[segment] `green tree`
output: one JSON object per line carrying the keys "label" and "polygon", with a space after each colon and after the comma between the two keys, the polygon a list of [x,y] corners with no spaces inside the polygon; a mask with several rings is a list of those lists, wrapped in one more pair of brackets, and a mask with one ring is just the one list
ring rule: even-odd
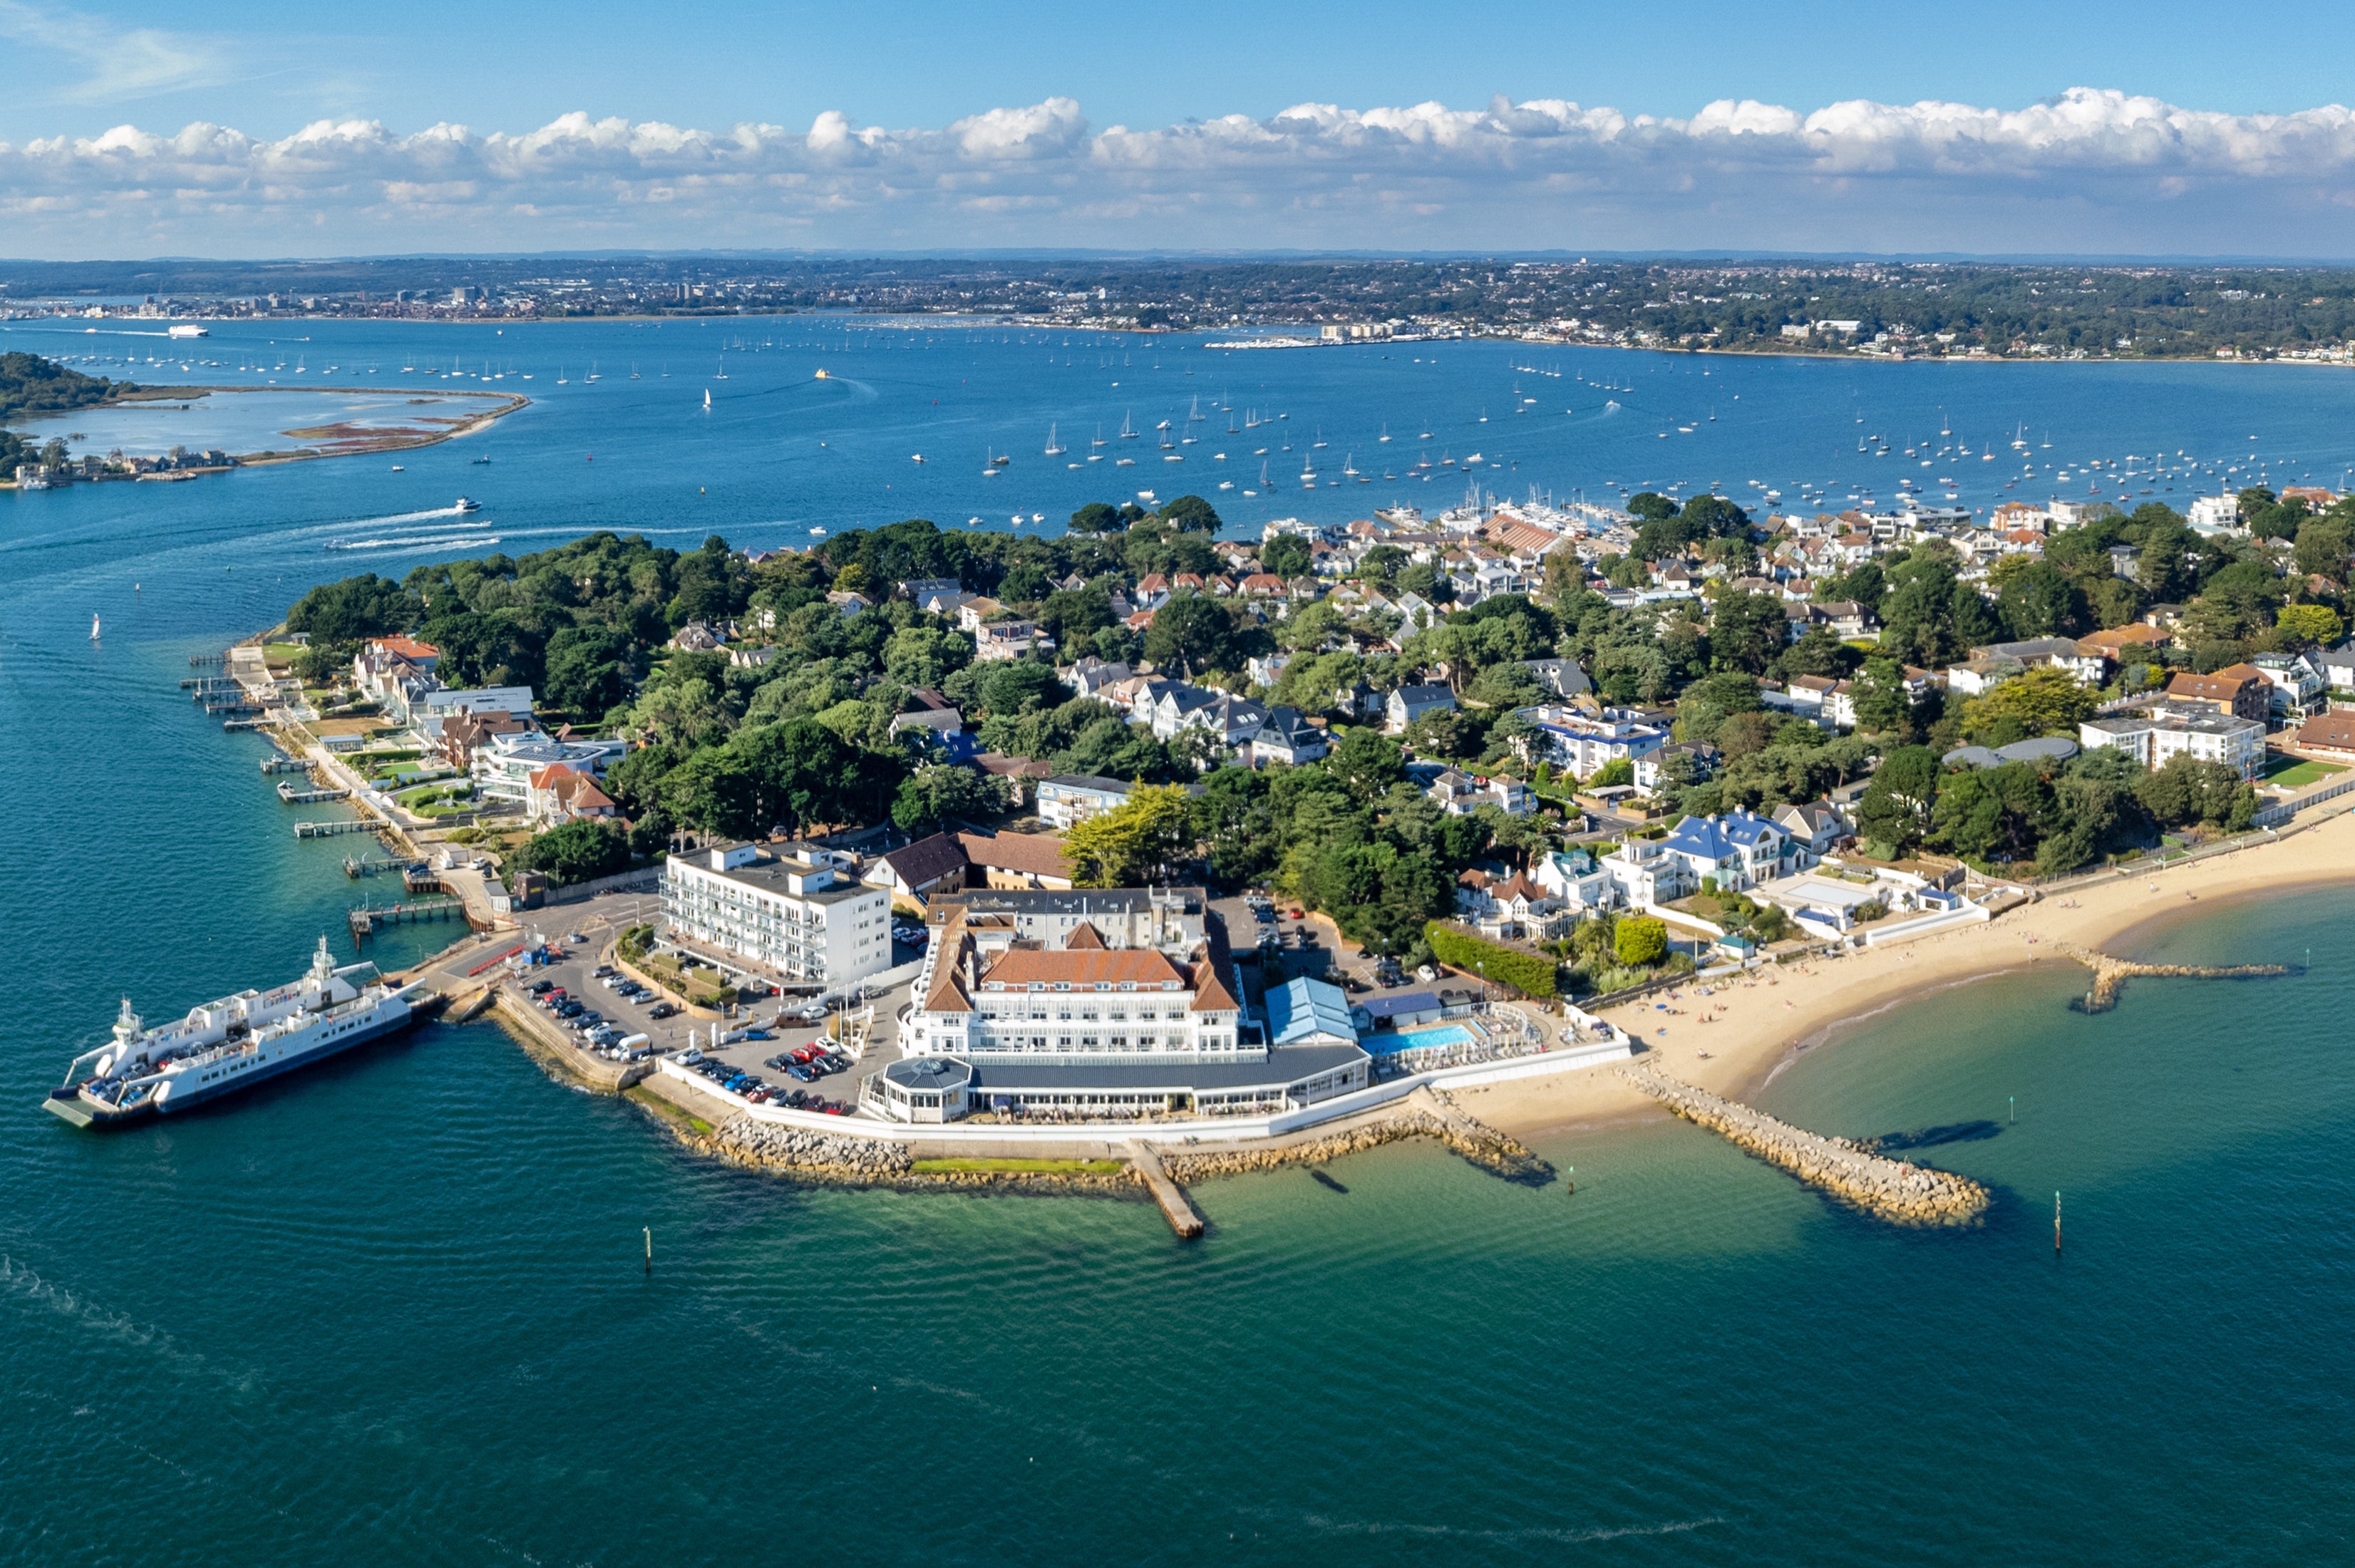
{"label": "green tree", "polygon": [[1360,727],[1348,730],[1332,751],[1325,765],[1327,770],[1360,800],[1376,799],[1405,777],[1403,758],[1398,744],[1373,730]]}
{"label": "green tree", "polygon": [[1124,803],[1079,821],[1064,836],[1064,854],[1072,868],[1075,885],[1102,888],[1137,886],[1151,878],[1163,877],[1192,848],[1192,813],[1187,791],[1180,786],[1143,784],[1134,788]]}
{"label": "green tree", "polygon": [[1941,768],[1937,753],[1926,747],[1906,746],[1888,752],[1859,800],[1857,817],[1859,837],[1892,858],[1909,852],[1923,840],[1938,791]]}
{"label": "green tree", "polygon": [[314,642],[344,645],[409,631],[419,624],[425,606],[399,584],[371,573],[318,585],[306,592],[287,615],[287,626],[291,632],[308,634]]}
{"label": "green tree", "polygon": [[1283,534],[1263,543],[1260,551],[1261,569],[1264,571],[1287,580],[1307,574],[1314,563],[1309,542],[1296,535]]}
{"label": "green tree", "polygon": [[2326,605],[2312,603],[2286,605],[2276,613],[2275,627],[2283,648],[2300,652],[2317,645],[2334,645],[2344,633],[2345,624],[2339,613]]}
{"label": "green tree", "polygon": [[1770,673],[1787,644],[1790,621],[1782,601],[1773,595],[1751,592],[1729,592],[1719,600],[1710,624],[1710,645],[1716,667],[1756,676]]}
{"label": "green tree", "polygon": [[1158,609],[1145,636],[1144,654],[1159,669],[1176,671],[1188,677],[1215,670],[1233,669],[1238,663],[1231,615],[1215,599],[1188,593],[1173,599]]}
{"label": "green tree", "polygon": [[1998,745],[2030,737],[2054,735],[2074,737],[2080,725],[2097,711],[2100,697],[2065,670],[2041,666],[2002,683],[1963,705],[1962,720],[1966,734],[1983,744]]}
{"label": "green tree", "polygon": [[633,860],[629,842],[620,826],[584,818],[559,826],[533,837],[517,853],[517,863],[524,869],[540,872],[559,885],[584,882],[628,869]]}
{"label": "green tree", "polygon": [[979,821],[994,818],[1007,810],[1006,781],[957,765],[927,765],[919,767],[900,782],[890,813],[896,826],[911,834],[937,831],[947,818]]}
{"label": "green tree", "polygon": [[1629,968],[1647,967],[1662,961],[1668,954],[1668,937],[1666,924],[1657,917],[1631,916],[1618,919],[1614,935],[1614,952],[1619,965]]}

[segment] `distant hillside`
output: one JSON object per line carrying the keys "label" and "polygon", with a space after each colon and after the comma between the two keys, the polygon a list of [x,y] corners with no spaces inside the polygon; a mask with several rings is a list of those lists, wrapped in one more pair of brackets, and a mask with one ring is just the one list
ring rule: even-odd
{"label": "distant hillside", "polygon": [[68,411],[101,404],[132,389],[133,384],[83,375],[32,353],[10,352],[0,355],[0,423],[32,414]]}

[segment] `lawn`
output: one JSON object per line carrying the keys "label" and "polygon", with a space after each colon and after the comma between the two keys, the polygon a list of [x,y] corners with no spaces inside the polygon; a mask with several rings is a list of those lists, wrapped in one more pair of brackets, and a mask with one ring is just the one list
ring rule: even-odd
{"label": "lawn", "polygon": [[2297,760],[2283,757],[2268,766],[2262,776],[2263,782],[2278,787],[2299,788],[2346,770],[2345,765],[2309,760]]}

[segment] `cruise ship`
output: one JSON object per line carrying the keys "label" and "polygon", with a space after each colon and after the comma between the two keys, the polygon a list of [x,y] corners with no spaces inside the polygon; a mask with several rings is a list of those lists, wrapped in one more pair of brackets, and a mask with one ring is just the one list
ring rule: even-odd
{"label": "cruise ship", "polygon": [[182,1020],[148,1030],[125,997],[109,1041],[75,1058],[62,1087],[51,1091],[46,1104],[52,1113],[79,1126],[111,1126],[207,1103],[405,1027],[422,983],[397,986],[382,979],[372,963],[336,966],[323,935],[310,968],[301,978],[266,992],[250,989],[193,1008]]}

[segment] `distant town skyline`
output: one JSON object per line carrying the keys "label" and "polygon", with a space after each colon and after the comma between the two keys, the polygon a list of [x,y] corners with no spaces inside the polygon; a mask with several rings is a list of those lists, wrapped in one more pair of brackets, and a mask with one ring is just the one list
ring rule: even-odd
{"label": "distant town skyline", "polygon": [[1314,0],[1274,16],[1215,0],[1178,20],[1047,27],[1032,16],[918,4],[876,17],[837,8],[705,5],[688,28],[603,4],[462,8],[434,1],[353,20],[266,0],[207,13],[208,27],[146,0],[91,8],[0,0],[0,48],[13,87],[0,108],[0,252],[17,257],[327,254],[614,247],[1687,250],[2332,257],[2355,249],[2355,124],[2329,64],[2355,42],[2355,17],[2304,0],[2267,14],[2301,48],[2287,59],[2218,59],[2184,44],[2213,17],[2181,6],[1997,5],[1915,16],[1839,3],[1779,12],[1707,3],[1644,17],[1593,7],[1477,3],[1447,13]]}

